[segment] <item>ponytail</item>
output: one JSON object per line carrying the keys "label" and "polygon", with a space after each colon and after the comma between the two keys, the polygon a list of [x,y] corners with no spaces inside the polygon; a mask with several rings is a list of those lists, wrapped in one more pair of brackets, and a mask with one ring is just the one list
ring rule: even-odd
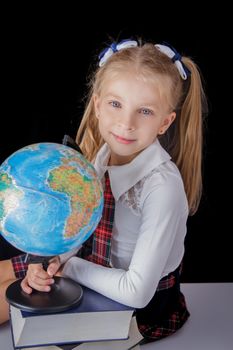
{"label": "ponytail", "polygon": [[196,66],[190,58],[183,57],[183,61],[185,65],[191,72],[189,86],[184,100],[181,106],[177,111],[177,117],[174,138],[173,148],[170,152],[181,173],[189,205],[190,215],[193,215],[197,210],[201,198],[202,190],[202,157],[203,135],[203,123],[202,119],[204,102],[205,102],[205,97],[199,72]]}

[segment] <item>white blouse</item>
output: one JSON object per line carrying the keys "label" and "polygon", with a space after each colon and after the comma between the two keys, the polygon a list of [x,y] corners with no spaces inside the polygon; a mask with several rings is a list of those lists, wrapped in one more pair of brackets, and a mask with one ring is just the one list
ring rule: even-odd
{"label": "white blouse", "polygon": [[145,307],[153,296],[160,279],[176,269],[181,262],[184,252],[184,240],[186,232],[186,223],[188,215],[188,205],[180,173],[168,154],[161,146],[158,140],[143,151],[129,164],[118,166],[107,166],[110,154],[109,147],[105,143],[98,153],[95,163],[95,169],[102,180],[107,169],[109,174],[112,192],[115,199],[115,214],[111,247],[111,268],[101,266],[77,257],[72,257],[64,264],[63,275],[69,277],[86,286],[104,295],[121,303],[137,308]]}

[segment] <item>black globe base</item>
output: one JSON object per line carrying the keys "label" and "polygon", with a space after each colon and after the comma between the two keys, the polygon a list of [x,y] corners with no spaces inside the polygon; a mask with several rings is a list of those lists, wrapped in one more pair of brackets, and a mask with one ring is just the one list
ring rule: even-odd
{"label": "black globe base", "polygon": [[54,276],[55,282],[51,287],[51,292],[41,292],[34,290],[30,295],[24,292],[21,287],[21,283],[22,279],[18,280],[14,282],[7,288],[6,293],[6,298],[9,303],[14,306],[22,310],[35,313],[53,313],[65,311],[69,309],[78,305],[81,301],[83,295],[83,291],[81,286],[76,282],[70,279]]}

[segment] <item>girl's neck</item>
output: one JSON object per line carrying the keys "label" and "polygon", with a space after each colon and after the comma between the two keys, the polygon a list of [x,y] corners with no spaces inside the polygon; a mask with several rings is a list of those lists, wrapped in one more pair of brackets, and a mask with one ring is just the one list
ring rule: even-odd
{"label": "girl's neck", "polygon": [[108,166],[119,166],[127,164],[131,162],[140,152],[127,156],[121,156],[117,155],[112,152],[111,152],[108,163]]}

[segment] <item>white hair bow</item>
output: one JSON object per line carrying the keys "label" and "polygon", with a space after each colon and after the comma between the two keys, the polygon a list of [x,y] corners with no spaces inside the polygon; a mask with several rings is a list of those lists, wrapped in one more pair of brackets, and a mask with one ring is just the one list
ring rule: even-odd
{"label": "white hair bow", "polygon": [[181,60],[182,58],[182,56],[172,47],[170,45],[156,44],[155,47],[159,49],[159,50],[170,58],[176,66],[179,72],[182,79],[185,80],[187,79],[188,75],[190,75],[190,71],[188,69]]}
{"label": "white hair bow", "polygon": [[106,62],[113,54],[114,53],[126,48],[129,48],[138,46],[138,45],[137,41],[128,39],[125,39],[118,43],[115,43],[115,42],[110,45],[110,47],[106,48],[100,53],[99,58],[99,65],[100,67],[104,65]]}

